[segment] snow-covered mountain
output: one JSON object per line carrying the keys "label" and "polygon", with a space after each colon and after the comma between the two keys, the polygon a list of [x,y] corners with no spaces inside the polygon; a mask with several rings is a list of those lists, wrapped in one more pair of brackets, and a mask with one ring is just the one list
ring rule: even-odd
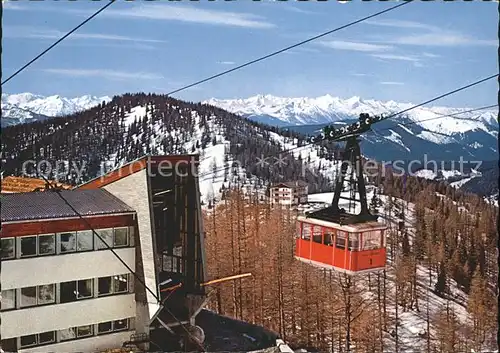
{"label": "snow-covered mountain", "polygon": [[59,95],[47,96],[36,95],[31,93],[7,94],[3,93],[1,97],[1,107],[2,113],[1,126],[7,126],[22,123],[27,123],[32,121],[50,119],[48,118],[72,114],[81,111],[91,108],[103,102],[108,102],[112,99],[107,96],[99,97],[87,95],[74,98],[67,98]]}
{"label": "snow-covered mountain", "polygon": [[[394,101],[388,101],[366,100],[356,96],[346,99],[335,97],[328,94],[314,98],[308,98],[304,97],[296,98],[278,97],[270,95],[259,95],[244,99],[217,99],[213,98],[206,101],[204,103],[216,106],[231,112],[258,120],[264,123],[269,123],[283,126],[298,125],[308,125],[325,124],[357,118],[362,113],[367,113],[375,115],[395,113],[411,107],[414,103],[398,103]],[[444,115],[457,114],[472,109],[468,108],[462,108],[436,107],[421,107],[414,109],[406,114],[414,122],[427,120],[418,124],[426,128],[430,128],[435,132],[444,134],[464,132],[476,129],[482,129],[489,132],[488,126],[495,123],[497,111],[489,110],[461,114],[455,117],[449,117],[438,119],[432,119]]]}
{"label": "snow-covered mountain", "polygon": [[[396,118],[385,121],[373,126],[373,132],[362,136],[362,147],[369,157],[380,160],[411,159],[422,159],[424,153],[436,160],[459,160],[461,156],[466,160],[493,160],[498,158],[498,126],[496,121],[498,110],[491,109],[464,113],[473,109],[432,106],[413,109]],[[260,95],[249,98],[228,100],[212,99],[203,102],[221,108],[259,122],[293,130],[307,134],[317,134],[325,124],[344,124],[358,118],[360,113],[368,113],[373,115],[392,114],[413,107],[413,103],[398,103],[394,101],[386,101],[366,100],[359,97],[343,99],[329,95],[313,98],[288,98],[269,95]]]}

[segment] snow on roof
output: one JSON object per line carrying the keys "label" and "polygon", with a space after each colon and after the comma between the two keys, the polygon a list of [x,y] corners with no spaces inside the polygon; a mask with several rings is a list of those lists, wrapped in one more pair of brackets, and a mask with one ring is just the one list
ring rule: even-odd
{"label": "snow on roof", "polygon": [[[14,193],[31,192],[40,189],[41,192],[45,189],[46,183],[43,179],[24,177],[11,176],[7,176],[2,180],[1,185],[1,193]],[[48,181],[54,186],[59,187],[63,189],[71,189],[72,187],[68,185],[53,181]]]}
{"label": "snow on roof", "polygon": [[283,182],[277,183],[272,185],[272,188],[274,188],[282,186],[289,188],[304,187],[308,185],[307,182],[300,180],[296,180],[298,181],[293,181]]}

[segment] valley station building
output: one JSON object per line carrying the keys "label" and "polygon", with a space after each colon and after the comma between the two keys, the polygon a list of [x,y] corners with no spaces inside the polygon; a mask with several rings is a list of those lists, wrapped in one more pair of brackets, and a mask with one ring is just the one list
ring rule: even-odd
{"label": "valley station building", "polygon": [[[158,327],[173,332],[180,324],[191,325],[206,299],[204,288],[200,285],[204,280],[203,234],[197,177],[188,168],[192,160],[197,164],[197,156],[146,156],[105,175],[71,190],[27,192],[1,194],[1,349],[6,352],[93,352],[122,347],[127,342],[141,349],[148,349],[151,331]],[[161,286],[173,278],[182,284],[182,289],[162,305],[170,307],[170,312],[165,310],[93,231],[97,233],[155,294],[163,300],[167,294],[159,290]],[[156,169],[160,161],[186,162],[184,173],[175,172],[161,176]],[[170,314],[176,309],[175,320]]]}

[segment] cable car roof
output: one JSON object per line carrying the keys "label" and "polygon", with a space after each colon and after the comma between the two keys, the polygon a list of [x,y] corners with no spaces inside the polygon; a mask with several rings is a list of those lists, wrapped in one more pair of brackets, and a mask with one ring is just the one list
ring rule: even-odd
{"label": "cable car roof", "polygon": [[337,223],[317,219],[309,217],[302,216],[298,216],[296,221],[301,222],[308,223],[324,227],[337,229],[342,231],[355,233],[359,232],[379,230],[383,230],[387,229],[387,225],[384,223],[376,221],[355,224],[345,225],[341,225]]}

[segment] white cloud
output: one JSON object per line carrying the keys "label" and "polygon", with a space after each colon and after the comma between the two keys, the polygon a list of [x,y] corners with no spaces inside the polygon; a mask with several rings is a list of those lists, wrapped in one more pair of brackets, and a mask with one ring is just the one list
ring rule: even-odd
{"label": "white cloud", "polygon": [[382,85],[404,85],[404,83],[403,82],[389,81],[381,81],[383,82],[378,82]]}
{"label": "white cloud", "polygon": [[367,20],[363,22],[366,24],[379,26],[390,27],[403,28],[420,29],[435,30],[439,30],[439,28],[435,26],[426,24],[420,22],[412,21],[398,20],[388,19],[384,20],[378,19],[380,20]]}
{"label": "white cloud", "polygon": [[424,46],[441,46],[445,47],[456,46],[498,46],[498,40],[487,40],[475,38],[457,31],[445,29],[441,27],[414,21],[392,20],[394,19],[383,20],[368,20],[364,22],[365,24],[379,26],[392,27],[402,29],[424,30],[423,33],[410,34],[400,35],[393,37],[380,39],[379,42],[389,44]]}
{"label": "white cloud", "polygon": [[388,60],[394,60],[405,61],[418,62],[421,60],[420,59],[416,57],[404,55],[384,54],[371,54],[371,56],[376,58]]}
{"label": "white cloud", "polygon": [[[66,34],[66,32],[36,28],[25,26],[4,26],[4,37],[16,38],[39,39],[59,39]],[[115,41],[145,43],[164,43],[166,41],[147,38],[143,38],[109,34],[93,33],[79,33],[77,32],[70,35],[66,40],[76,39],[91,40]]]}
{"label": "white cloud", "polygon": [[40,70],[48,73],[55,74],[73,77],[96,77],[119,80],[135,79],[148,80],[152,80],[163,79],[163,76],[157,74],[144,72],[130,72],[120,71],[101,69],[57,69],[46,69]]}
{"label": "white cloud", "polygon": [[217,64],[224,65],[233,65],[236,63],[232,61],[218,61]]}
{"label": "white cloud", "polygon": [[157,20],[176,21],[205,24],[216,25],[239,27],[257,28],[266,29],[275,27],[275,25],[266,21],[262,17],[247,13],[242,13],[210,10],[193,7],[183,6],[175,6],[155,5],[149,4],[146,6],[138,6],[132,9],[122,10],[112,10],[106,11],[101,14],[101,18],[108,17],[119,17],[120,19],[129,18]]}
{"label": "white cloud", "polygon": [[433,58],[437,58],[442,56],[440,55],[439,55],[431,53],[424,52],[423,54],[422,52],[422,56],[424,57]]}
{"label": "white cloud", "polygon": [[11,1],[6,0],[2,0],[2,9],[5,10],[25,10],[25,7],[20,6],[16,3]]}
{"label": "white cloud", "polygon": [[285,52],[283,52],[283,54],[288,55],[295,55],[303,53],[310,53],[314,54],[316,53],[320,53],[320,51],[316,49],[307,47],[296,47],[292,49]]}
{"label": "white cloud", "polygon": [[[100,13],[96,19],[108,18],[112,17],[119,18],[159,20],[187,22],[214,25],[263,29],[275,28],[277,26],[264,18],[250,13],[243,13],[204,9],[177,4],[161,5],[148,3],[147,5],[132,5],[133,7],[122,10],[109,9]],[[59,12],[69,13],[77,15],[86,16],[92,15],[96,11],[64,8],[51,6],[37,7],[19,7],[18,10],[25,10]]]}
{"label": "white cloud", "polygon": [[401,36],[386,40],[383,42],[387,43],[403,45],[426,46],[439,46],[443,47],[458,46],[498,46],[498,40],[488,40],[478,39],[458,33],[429,33],[409,35]]}
{"label": "white cloud", "polygon": [[287,4],[280,4],[286,6],[282,6],[280,9],[288,10],[289,11],[298,13],[303,14],[317,14],[317,12],[310,11],[299,8],[294,6],[290,6]]}
{"label": "white cloud", "polygon": [[356,51],[365,52],[374,52],[387,51],[393,49],[393,46],[374,44],[358,42],[342,41],[338,41],[332,40],[334,41],[322,41],[318,43],[329,48],[340,50]]}

